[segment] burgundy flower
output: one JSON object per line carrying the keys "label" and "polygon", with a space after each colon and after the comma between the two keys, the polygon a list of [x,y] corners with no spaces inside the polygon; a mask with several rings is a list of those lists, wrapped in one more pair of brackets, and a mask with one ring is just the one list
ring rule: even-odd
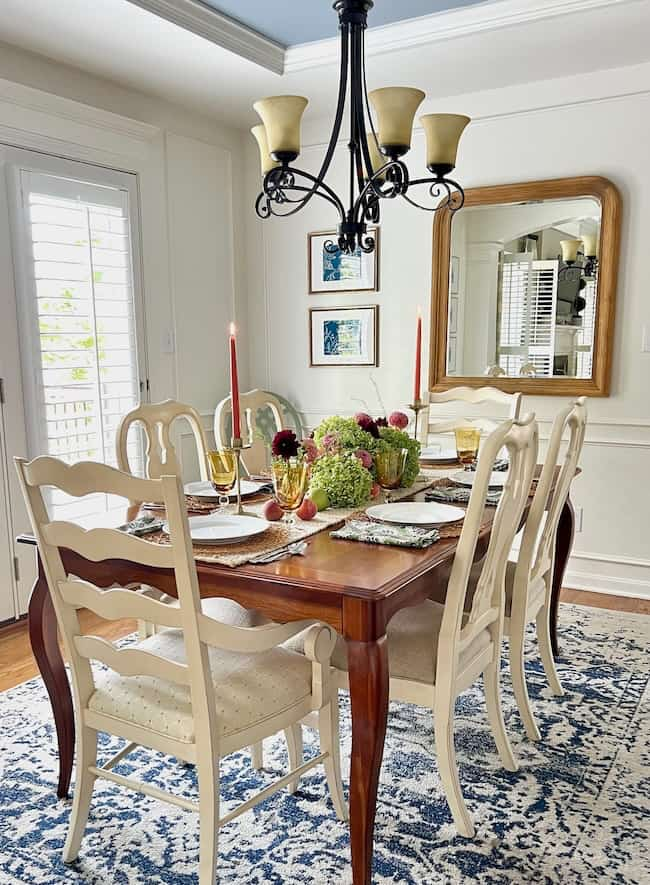
{"label": "burgundy flower", "polygon": [[379,438],[379,433],[377,423],[369,416],[366,415],[356,416],[357,423],[361,429],[373,436],[375,438]]}
{"label": "burgundy flower", "polygon": [[388,426],[388,422],[385,417],[380,417],[376,419],[375,418],[375,422],[377,426],[378,427],[386,427]]}
{"label": "burgundy flower", "polygon": [[355,420],[360,426],[363,421],[372,421],[371,416],[366,413],[359,412],[354,415]]}
{"label": "burgundy flower", "polygon": [[300,445],[294,432],[288,429],[279,431],[275,435],[272,442],[272,452],[274,456],[281,457],[286,460],[296,456],[298,453]]}
{"label": "burgundy flower", "polygon": [[363,449],[359,449],[355,451],[355,455],[366,469],[370,469],[372,466],[372,457],[369,452]]}

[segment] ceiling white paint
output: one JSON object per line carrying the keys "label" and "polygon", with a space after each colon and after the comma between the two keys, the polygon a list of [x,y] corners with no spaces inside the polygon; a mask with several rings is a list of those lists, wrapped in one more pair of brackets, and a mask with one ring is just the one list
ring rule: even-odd
{"label": "ceiling white paint", "polygon": [[[149,92],[216,117],[221,122],[244,128],[257,121],[251,106],[254,99],[264,95],[296,92],[310,97],[309,116],[318,117],[332,113],[338,69],[330,48],[321,56],[326,62],[315,67],[303,64],[304,70],[277,75],[125,0],[105,0],[101,4],[78,0],[54,3],[49,0],[2,0],[0,39],[142,91]],[[385,85],[422,85],[428,93],[426,110],[434,109],[436,98],[650,61],[650,0],[619,0],[608,5],[493,29],[487,40],[484,33],[469,34],[409,48],[392,47],[390,53],[372,53],[372,31],[368,37],[368,79],[370,88]],[[437,16],[442,29],[473,10],[484,10],[486,4]],[[594,0],[558,0],[557,7],[568,1],[572,10],[587,6]],[[319,44],[314,44],[315,59],[319,59]],[[489,4],[490,9],[499,9],[501,2]],[[389,32],[391,28],[380,28],[377,34]],[[563,146],[558,132],[558,151]],[[0,77],[2,73],[2,55],[0,51]]]}

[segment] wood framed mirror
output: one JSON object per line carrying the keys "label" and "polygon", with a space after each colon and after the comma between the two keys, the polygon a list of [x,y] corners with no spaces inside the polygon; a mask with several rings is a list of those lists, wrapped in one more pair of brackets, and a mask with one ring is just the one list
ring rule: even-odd
{"label": "wood framed mirror", "polygon": [[620,234],[621,196],[613,183],[603,177],[579,177],[468,189],[464,207],[456,213],[441,209],[434,218],[431,328],[430,390],[443,390],[459,385],[496,387],[509,392],[520,391],[530,395],[609,396]]}

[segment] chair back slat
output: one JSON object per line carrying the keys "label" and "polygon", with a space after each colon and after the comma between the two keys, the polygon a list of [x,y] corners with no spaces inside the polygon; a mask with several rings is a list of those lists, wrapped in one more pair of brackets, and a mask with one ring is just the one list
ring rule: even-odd
{"label": "chair back slat", "polygon": [[[517,420],[521,413],[522,393],[508,393],[489,386],[475,388],[463,386],[457,386],[444,391],[429,392],[428,423],[424,432],[433,435],[453,432],[458,426],[473,425],[483,433],[490,433],[497,429],[505,417]],[[485,408],[500,407],[501,417],[496,418],[492,410],[489,415],[485,415]]]}
{"label": "chair back slat", "polygon": [[42,532],[45,542],[52,546],[72,550],[87,559],[95,562],[111,559],[123,559],[149,566],[171,569],[174,567],[174,557],[171,547],[151,543],[137,537],[109,528],[97,528],[86,530],[75,523],[56,521],[43,526]]}
{"label": "chair back slat", "polygon": [[125,612],[129,612],[129,618],[138,620],[142,619],[154,624],[174,628],[181,628],[181,618],[179,606],[163,603],[131,590],[115,589],[103,590],[83,580],[75,579],[59,582],[59,589],[63,599],[68,605],[89,610],[105,620],[115,620],[123,618]]}
{"label": "chair back slat", "polygon": [[178,684],[189,686],[191,682],[188,665],[178,663],[151,652],[129,648],[119,649],[112,643],[96,636],[76,635],[73,640],[77,653],[83,658],[100,661],[114,671],[123,676],[147,676],[163,679]]}
{"label": "chair back slat", "polygon": [[131,494],[138,494],[141,501],[155,500],[161,493],[160,484],[109,468],[104,465],[89,461],[81,461],[71,465],[51,456],[40,456],[29,462],[19,459],[23,467],[25,480],[30,487],[53,486],[70,496],[81,497],[94,493],[104,493],[126,498]]}
{"label": "chair back slat", "polygon": [[[458,660],[458,652],[481,630],[486,628],[495,629],[495,642],[499,638],[505,603],[505,574],[508,554],[520,522],[529,494],[537,458],[538,442],[538,427],[533,415],[529,415],[521,421],[505,420],[482,444],[471,494],[450,576],[440,634],[439,654],[448,654],[452,647],[451,679]],[[510,465],[506,481],[493,519],[488,546],[469,612],[465,614],[466,603],[471,572],[483,519],[490,479],[495,460],[503,446],[508,452]]]}
{"label": "chair back slat", "polygon": [[189,425],[194,437],[201,480],[209,479],[206,456],[208,446],[200,415],[192,406],[169,399],[158,403],[148,403],[142,404],[126,414],[120,423],[116,438],[117,461],[120,469],[126,472],[132,472],[128,454],[128,436],[130,428],[135,424],[140,425],[144,432],[146,441],[144,471],[147,477],[157,479],[164,475],[181,475],[181,465],[171,438],[171,430],[174,423],[183,418]]}

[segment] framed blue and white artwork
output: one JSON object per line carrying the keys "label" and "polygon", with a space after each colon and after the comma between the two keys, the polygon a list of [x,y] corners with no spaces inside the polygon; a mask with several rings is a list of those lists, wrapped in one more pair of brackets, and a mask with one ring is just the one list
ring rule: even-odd
{"label": "framed blue and white artwork", "polygon": [[364,307],[318,308],[310,308],[310,365],[314,367],[334,365],[339,366],[378,366],[378,305]]}
{"label": "framed blue and white artwork", "polygon": [[348,255],[337,249],[332,252],[324,245],[336,243],[337,234],[333,231],[317,232],[308,234],[308,274],[309,294],[317,294],[335,292],[377,291],[379,284],[379,228],[370,226],[367,233],[375,238],[376,245],[373,253],[364,253],[358,247],[353,254]]}

